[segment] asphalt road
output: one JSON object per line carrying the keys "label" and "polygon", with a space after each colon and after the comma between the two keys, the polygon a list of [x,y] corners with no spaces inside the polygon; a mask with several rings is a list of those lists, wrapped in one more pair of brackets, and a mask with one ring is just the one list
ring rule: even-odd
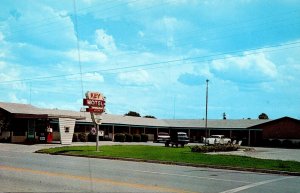
{"label": "asphalt road", "polygon": [[167,165],[147,163],[139,163],[124,161],[71,157],[52,155],[36,154],[29,151],[21,151],[17,148],[10,148],[15,146],[6,146],[1,143],[0,156],[0,192],[199,192],[232,193],[236,192],[251,193],[262,192],[283,193],[294,193],[299,192],[300,186],[300,177],[275,175],[214,169]]}

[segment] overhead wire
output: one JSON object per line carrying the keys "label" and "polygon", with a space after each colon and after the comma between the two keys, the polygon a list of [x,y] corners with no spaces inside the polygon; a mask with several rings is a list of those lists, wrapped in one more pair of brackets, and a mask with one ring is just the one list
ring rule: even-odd
{"label": "overhead wire", "polygon": [[82,98],[84,98],[83,82],[82,77],[82,73],[81,56],[81,52],[79,42],[79,37],[80,39],[78,28],[77,15],[76,0],[73,0],[74,14],[74,24],[76,36],[76,40],[77,52],[78,62],[80,73],[80,81],[82,94]]}
{"label": "overhead wire", "polygon": [[[76,73],[74,74],[63,75],[49,76],[45,78],[54,78],[58,77],[71,76],[77,75]],[[42,77],[40,78],[31,79],[27,79],[17,80],[18,81],[27,81],[34,80],[43,79],[46,77]],[[144,65],[138,65],[134,66],[130,66],[123,69],[131,68],[134,68],[138,66],[138,67],[142,67]],[[109,69],[105,70],[104,68],[104,71],[120,70],[123,70],[121,69]],[[177,62],[175,61],[170,61],[167,63],[172,62]],[[6,81],[6,83],[10,82],[11,81]],[[125,55],[128,55],[128,53],[125,53]],[[89,72],[84,72],[87,73],[91,73]],[[185,60],[184,58],[183,62]],[[163,61],[162,64],[164,63]],[[134,54],[136,54],[135,52]],[[103,71],[102,69],[101,71]],[[93,70],[92,72],[94,72]]]}
{"label": "overhead wire", "polygon": [[[199,56],[189,57],[177,59],[161,61],[141,64],[127,66],[117,67],[113,68],[101,69],[90,71],[83,72],[82,74],[86,74],[98,72],[101,72],[102,74],[109,73],[109,74],[116,73],[125,72],[123,71],[129,69],[140,68],[137,70],[144,69],[150,66],[154,66],[168,64],[176,63],[176,64],[173,65],[179,65],[176,62],[185,62],[184,64],[203,62],[207,62],[211,61],[231,58],[244,56],[256,54],[261,53],[267,53],[287,49],[300,47],[300,41],[296,41],[298,42],[292,42],[284,44],[276,45],[265,46],[263,47],[252,49],[242,49],[244,50],[226,52],[214,54],[203,56]],[[43,80],[55,78],[68,77],[80,75],[80,73],[72,73],[70,74],[65,74],[49,76],[30,78],[14,80],[4,81],[0,81],[0,84],[12,83],[17,82],[26,82],[30,81]],[[271,48],[276,48],[278,49],[269,50],[265,50]],[[258,50],[261,50],[258,52],[254,52]],[[287,46],[292,46],[290,47],[285,47]]]}

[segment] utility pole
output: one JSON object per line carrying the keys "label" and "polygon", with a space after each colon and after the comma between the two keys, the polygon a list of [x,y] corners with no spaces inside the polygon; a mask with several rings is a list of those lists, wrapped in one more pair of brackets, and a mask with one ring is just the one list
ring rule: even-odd
{"label": "utility pole", "polygon": [[206,83],[206,107],[205,120],[205,124],[206,138],[208,138],[209,133],[208,132],[207,121],[208,107],[208,84],[209,80],[207,78]]}

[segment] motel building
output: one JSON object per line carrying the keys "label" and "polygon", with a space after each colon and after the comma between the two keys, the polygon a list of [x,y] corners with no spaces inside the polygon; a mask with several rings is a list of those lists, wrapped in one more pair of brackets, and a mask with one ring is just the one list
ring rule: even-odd
{"label": "motel building", "polygon": [[[89,112],[80,112],[65,110],[40,108],[27,104],[23,104],[0,102],[0,142],[17,143],[59,143],[68,145],[72,143],[73,135],[78,136],[84,134],[87,141],[93,127],[95,127]],[[208,120],[207,125],[209,135],[224,135],[229,138],[243,141],[242,145],[253,146],[261,146],[265,140],[278,140],[282,141],[287,140],[298,143],[300,142],[300,120],[289,117],[283,117],[275,120],[243,119],[237,120],[226,119],[212,120]],[[108,114],[103,114],[100,129],[102,132],[101,140],[114,140],[114,135],[117,133],[142,134],[147,134],[150,142],[155,140],[159,132],[186,132],[190,138],[190,142],[201,142],[206,133],[205,123],[205,119],[158,119]]]}

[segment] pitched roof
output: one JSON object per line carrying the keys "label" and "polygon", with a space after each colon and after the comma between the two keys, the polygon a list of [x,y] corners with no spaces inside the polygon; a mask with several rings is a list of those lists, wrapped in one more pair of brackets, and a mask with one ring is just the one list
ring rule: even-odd
{"label": "pitched roof", "polygon": [[[159,127],[169,127],[165,121],[161,119],[146,118],[142,117],[138,117],[119,115],[107,114],[103,114],[102,117],[102,122],[103,124],[107,124],[126,125],[136,126]],[[87,119],[85,120],[81,120],[78,122],[92,122],[91,118],[89,114],[86,114]]]}
{"label": "pitched roof", "polygon": [[[201,119],[158,119],[138,117],[120,115],[106,114],[102,114],[102,124],[111,124],[132,126],[161,127],[184,128],[198,129],[199,128],[205,128],[205,120]],[[0,102],[0,108],[1,108],[13,114],[38,115],[44,115],[45,117],[52,118],[66,117],[78,119],[79,122],[92,122],[90,114],[85,112],[80,112],[67,110],[51,109],[45,109],[36,107],[28,104],[6,103]],[[256,126],[272,121],[272,120],[249,119],[233,120],[228,120],[208,120],[207,125],[208,128],[223,129],[240,129],[253,128]]]}
{"label": "pitched roof", "polygon": [[289,120],[295,122],[300,123],[300,120],[298,119],[293,118],[285,116],[286,117],[277,118],[279,119],[269,120],[269,121],[258,124],[251,127],[252,128],[260,127],[271,124],[275,122],[279,122],[285,120]]}
{"label": "pitched roof", "polygon": [[64,110],[54,109],[48,109],[40,108],[27,104],[12,103],[8,103],[0,102],[0,108],[1,108],[8,112],[13,114],[24,115],[31,115],[42,116],[50,118],[62,118],[62,117],[66,118],[85,119],[85,117],[80,114],[80,112]]}
{"label": "pitched roof", "polygon": [[[228,119],[224,120],[220,119],[221,120],[208,120],[207,122],[207,126],[208,128],[231,129],[239,129],[248,128],[253,126],[256,125],[270,121],[270,120],[248,119],[232,120]],[[194,128],[205,128],[205,120],[201,119],[184,119],[182,120],[164,120],[170,127],[185,128],[183,127]]]}

